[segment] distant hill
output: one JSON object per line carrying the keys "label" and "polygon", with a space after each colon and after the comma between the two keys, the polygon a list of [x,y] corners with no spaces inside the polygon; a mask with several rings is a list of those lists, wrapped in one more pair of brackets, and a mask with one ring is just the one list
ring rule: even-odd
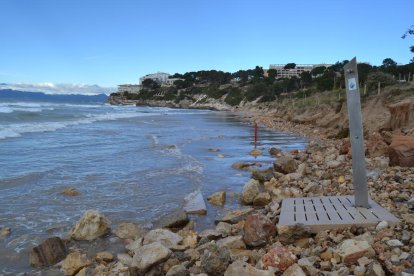
{"label": "distant hill", "polygon": [[102,103],[107,101],[108,96],[105,94],[92,95],[66,94],[47,94],[39,92],[34,92],[18,91],[9,89],[0,90],[0,100],[4,99],[13,100],[36,101],[58,102],[73,103]]}

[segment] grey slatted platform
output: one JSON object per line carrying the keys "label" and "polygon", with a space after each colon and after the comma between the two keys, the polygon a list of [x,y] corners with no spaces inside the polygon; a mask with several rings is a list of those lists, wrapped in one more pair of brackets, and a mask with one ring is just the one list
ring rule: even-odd
{"label": "grey slatted platform", "polygon": [[389,212],[370,199],[369,204],[371,208],[355,207],[354,202],[354,196],[326,196],[323,197],[289,198],[283,200],[280,218],[278,226],[293,226],[297,224],[302,224],[308,227],[312,232],[316,232],[329,229],[341,228],[355,225],[365,227],[377,225],[381,221],[385,220],[392,225],[400,221]]}

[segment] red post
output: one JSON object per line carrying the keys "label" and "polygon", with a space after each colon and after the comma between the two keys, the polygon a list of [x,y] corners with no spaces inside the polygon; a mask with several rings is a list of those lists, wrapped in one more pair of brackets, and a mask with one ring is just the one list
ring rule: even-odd
{"label": "red post", "polygon": [[254,146],[256,149],[258,137],[258,127],[256,122],[255,121],[254,130]]}

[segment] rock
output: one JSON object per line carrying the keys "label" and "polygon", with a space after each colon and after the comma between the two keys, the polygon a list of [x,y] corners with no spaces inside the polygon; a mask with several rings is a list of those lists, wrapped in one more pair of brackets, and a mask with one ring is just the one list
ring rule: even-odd
{"label": "rock", "polygon": [[132,260],[133,260],[131,256],[125,253],[119,253],[118,255],[117,253],[117,257],[118,261],[125,265],[130,266],[132,265]]}
{"label": "rock", "polygon": [[62,240],[58,237],[49,238],[36,247],[32,248],[29,254],[29,262],[31,266],[36,267],[40,267],[44,266],[53,265],[59,262],[65,258],[66,254],[66,249],[65,245]]}
{"label": "rock", "polygon": [[250,181],[246,183],[243,189],[241,198],[244,204],[252,204],[254,199],[259,193],[259,185],[260,185],[259,181],[252,179]]}
{"label": "rock", "polygon": [[182,242],[183,238],[181,236],[166,229],[154,229],[147,233],[144,237],[143,245],[147,245],[156,242],[158,242],[164,246],[168,248],[172,248],[177,246],[178,244]]}
{"label": "rock", "polygon": [[414,214],[410,214],[406,213],[408,214],[402,214],[401,216],[406,223],[414,225]]}
{"label": "rock", "polygon": [[224,274],[224,276],[271,276],[275,274],[271,272],[263,270],[256,269],[256,268],[245,262],[240,260],[236,260],[236,261],[229,265]]}
{"label": "rock", "polygon": [[232,166],[233,169],[242,170],[247,170],[249,167],[257,165],[254,163],[234,163]]}
{"label": "rock", "polygon": [[384,276],[386,275],[382,267],[379,263],[374,261],[375,262],[370,263],[367,268],[366,271],[365,276]]}
{"label": "rock", "polygon": [[66,257],[62,263],[62,268],[66,275],[74,275],[79,272],[82,268],[89,266],[92,263],[87,259],[86,254],[82,254],[78,252],[74,252],[72,253],[71,253]]}
{"label": "rock", "polygon": [[245,249],[246,247],[245,242],[244,244],[243,237],[241,236],[230,236],[225,238],[224,238],[217,241],[217,246],[220,248],[225,247],[229,249]]}
{"label": "rock", "polygon": [[347,239],[341,243],[337,251],[337,253],[341,258],[343,263],[350,264],[357,263],[357,260],[362,257],[365,256],[369,258],[375,256],[375,252],[374,250],[367,241],[363,240],[364,241],[359,241],[352,239]]}
{"label": "rock", "polygon": [[341,166],[342,163],[336,160],[330,160],[332,161],[328,161],[326,164],[328,168],[339,168],[337,167]]}
{"label": "rock", "polygon": [[272,169],[268,169],[266,170],[253,170],[252,173],[252,178],[259,181],[264,182],[269,181],[274,177],[273,175],[273,171]]}
{"label": "rock", "polygon": [[340,153],[338,154],[345,155],[351,152],[351,143],[349,138],[346,138],[342,140],[342,142],[339,152]]}
{"label": "rock", "polygon": [[305,272],[302,269],[298,264],[293,264],[281,275],[284,276],[306,276]]}
{"label": "rock", "polygon": [[277,148],[272,147],[272,148],[269,149],[269,154],[273,157],[275,157],[282,153],[282,150]]}
{"label": "rock", "polygon": [[271,249],[263,256],[261,260],[265,268],[272,267],[274,267],[283,272],[284,271],[286,270],[297,261],[297,259],[295,255],[287,248],[282,246],[276,246]]}
{"label": "rock", "polygon": [[201,192],[197,191],[195,192],[190,194],[185,197],[186,205],[185,203],[184,209],[188,214],[192,214],[203,215],[207,214],[206,204],[205,203],[202,195]]}
{"label": "rock", "polygon": [[396,239],[391,239],[393,240],[388,240],[387,243],[388,246],[393,247],[399,247],[403,246],[403,243],[400,241]]}
{"label": "rock", "polygon": [[217,157],[220,158],[224,158],[226,157],[222,154],[218,154]]}
{"label": "rock", "polygon": [[369,137],[366,142],[366,155],[370,157],[373,157],[386,156],[388,151],[388,146],[383,140],[383,139],[380,134],[376,133],[373,133],[369,135]]}
{"label": "rock", "polygon": [[172,253],[169,249],[158,242],[155,242],[150,244],[145,245],[135,252],[132,262],[131,266],[136,267],[142,271],[147,271],[151,267],[168,259]]}
{"label": "rock", "polygon": [[170,268],[166,274],[166,276],[190,276],[190,274],[188,270],[183,264],[178,264],[180,265],[176,265]]}
{"label": "rock", "polygon": [[226,236],[231,235],[231,230],[232,228],[231,224],[224,222],[219,222],[217,225],[215,230],[220,233],[221,233],[222,236]]}
{"label": "rock", "polygon": [[8,227],[3,227],[5,228],[1,228],[0,231],[0,239],[4,239],[6,236],[10,235],[11,231],[12,230]]}
{"label": "rock", "polygon": [[277,225],[277,230],[279,238],[279,241],[284,244],[291,244],[298,240],[303,238],[310,237],[312,234],[310,228],[302,224],[297,224],[293,226]]}
{"label": "rock", "polygon": [[126,249],[132,252],[140,248],[143,244],[142,245],[143,241],[143,237],[142,237],[138,239],[130,242],[125,246]]}
{"label": "rock", "polygon": [[69,235],[72,239],[79,240],[93,240],[107,233],[109,229],[110,222],[106,219],[104,215],[95,210],[88,210],[70,231]]}
{"label": "rock", "polygon": [[253,203],[254,206],[265,206],[271,202],[273,200],[268,192],[263,192],[261,193],[260,193],[254,198]]}
{"label": "rock", "polygon": [[194,248],[197,246],[198,238],[198,233],[192,230],[183,229],[177,232],[183,239],[182,242],[183,247],[188,248]]}
{"label": "rock", "polygon": [[410,136],[395,136],[390,146],[388,151],[389,157],[389,166],[414,167],[414,137]]}
{"label": "rock", "polygon": [[116,229],[112,231],[116,236],[122,239],[130,239],[135,240],[141,237],[145,234],[145,230],[140,227],[139,226],[132,223],[121,223]]}
{"label": "rock", "polygon": [[208,151],[211,152],[219,152],[222,150],[218,149],[209,148]]}
{"label": "rock", "polygon": [[209,240],[215,240],[221,237],[222,237],[222,233],[218,231],[215,229],[206,229],[199,233],[200,238],[205,238]]}
{"label": "rock", "polygon": [[221,218],[216,220],[216,222],[224,222],[232,224],[235,224],[242,220],[249,214],[254,211],[254,208],[248,207],[240,209],[239,209],[228,212],[225,216]]}
{"label": "rock", "polygon": [[376,227],[376,231],[380,231],[388,227],[389,226],[387,221],[382,221],[378,223]]}
{"label": "rock", "polygon": [[110,252],[106,251],[102,251],[104,252],[98,252],[95,258],[95,260],[99,262],[103,261],[106,262],[111,262],[113,260],[113,256]]}
{"label": "rock", "polygon": [[62,193],[63,195],[70,196],[77,196],[81,194],[79,191],[72,187],[67,187],[69,188],[65,188]]}
{"label": "rock", "polygon": [[230,262],[231,258],[230,259],[230,254],[227,248],[218,248],[213,246],[210,250],[205,250],[204,254],[201,256],[200,261],[200,265],[203,270],[204,271],[209,275],[216,276],[223,275],[227,268]]}
{"label": "rock", "polygon": [[249,215],[246,219],[244,226],[244,232],[243,239],[245,243],[249,246],[260,246],[264,244],[269,241],[271,237],[275,236],[276,232],[276,229],[274,225],[270,220],[270,219],[265,216],[261,214],[252,214],[254,215]]}
{"label": "rock", "polygon": [[226,193],[227,192],[221,191],[213,194],[209,197],[207,199],[211,204],[219,206],[223,206],[225,203],[226,197]]}
{"label": "rock", "polygon": [[319,270],[318,269],[314,267],[316,260],[318,260],[316,256],[310,256],[312,257],[308,257],[299,259],[297,263],[303,270],[307,275],[318,275]]}
{"label": "rock", "polygon": [[188,224],[189,220],[187,213],[184,210],[178,209],[172,212],[171,212],[164,216],[159,219],[159,221],[162,227],[171,228],[181,228]]}
{"label": "rock", "polygon": [[346,181],[344,176],[339,176],[337,181],[339,182],[337,183],[343,184],[341,183],[345,183],[345,181]]}
{"label": "rock", "polygon": [[257,149],[254,149],[250,151],[249,154],[255,157],[260,156],[262,154],[261,150]]}
{"label": "rock", "polygon": [[297,169],[298,166],[297,165],[296,161],[291,157],[287,156],[283,156],[283,157],[278,158],[274,163],[273,165],[276,172],[279,172],[285,174],[294,173]]}

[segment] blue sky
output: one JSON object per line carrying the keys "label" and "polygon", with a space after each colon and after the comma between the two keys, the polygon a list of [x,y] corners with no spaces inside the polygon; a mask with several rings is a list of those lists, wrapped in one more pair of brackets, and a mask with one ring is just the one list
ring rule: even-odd
{"label": "blue sky", "polygon": [[356,56],[361,61],[367,61],[373,64],[380,64],[384,58],[390,57],[400,63],[408,63],[413,54],[409,52],[409,46],[414,44],[414,35],[404,40],[400,37],[414,22],[414,1],[410,0],[331,0],[319,1],[301,0],[285,1],[267,0],[245,1],[222,0],[142,1],[105,0],[0,0],[0,82],[53,83],[71,83],[98,84],[102,86],[115,86],[122,83],[136,83],[139,77],[150,72],[163,71],[168,73],[215,69],[233,72],[242,69],[252,68],[257,65],[267,68],[272,63],[331,63]]}

